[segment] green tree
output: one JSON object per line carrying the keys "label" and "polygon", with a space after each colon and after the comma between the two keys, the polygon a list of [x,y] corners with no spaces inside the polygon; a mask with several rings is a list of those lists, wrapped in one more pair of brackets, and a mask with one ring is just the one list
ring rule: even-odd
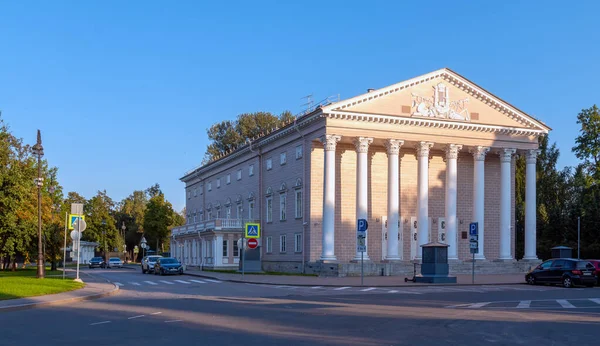
{"label": "green tree", "polygon": [[580,126],[580,134],[575,140],[577,145],[572,148],[573,151],[578,158],[584,161],[585,167],[597,182],[600,180],[600,110],[595,104],[590,108],[584,109],[577,115],[577,122]]}
{"label": "green tree", "polygon": [[84,207],[84,212],[86,216],[87,227],[82,236],[82,240],[96,242],[100,245],[98,247],[105,254],[112,251],[114,247],[121,249],[123,244],[116,227],[116,223],[114,217],[114,201],[107,195],[106,191],[98,191],[97,195],[88,200]]}
{"label": "green tree", "polygon": [[156,251],[165,251],[164,245],[169,236],[169,231],[173,224],[174,220],[173,221],[174,212],[171,203],[165,200],[164,195],[161,193],[149,199],[144,219],[144,228],[148,243],[149,246],[156,244]]}

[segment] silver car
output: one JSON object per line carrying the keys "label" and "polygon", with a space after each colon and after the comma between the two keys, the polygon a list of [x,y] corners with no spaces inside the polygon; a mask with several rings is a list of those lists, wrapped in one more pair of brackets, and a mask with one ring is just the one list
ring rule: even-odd
{"label": "silver car", "polygon": [[157,255],[153,255],[151,256],[147,256],[142,259],[141,266],[142,272],[143,274],[147,273],[155,271],[154,270],[154,266],[158,258],[162,258],[164,256]]}
{"label": "silver car", "polygon": [[112,257],[111,259],[110,257],[108,264],[108,268],[123,268],[123,262],[117,257]]}

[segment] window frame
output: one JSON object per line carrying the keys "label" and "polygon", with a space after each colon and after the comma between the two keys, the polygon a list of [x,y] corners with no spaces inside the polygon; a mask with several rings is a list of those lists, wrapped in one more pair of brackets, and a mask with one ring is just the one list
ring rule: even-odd
{"label": "window frame", "polygon": [[230,184],[231,182],[231,173],[228,173],[226,176],[226,184]]}
{"label": "window frame", "polygon": [[265,206],[266,204],[266,222],[269,223],[273,222],[273,200],[272,196],[267,196]]}
{"label": "window frame", "polygon": [[287,162],[287,151],[286,153],[285,151],[280,153],[280,165],[285,165]]}
{"label": "window frame", "polygon": [[250,177],[254,175],[254,164],[250,164],[249,167],[249,175]]}
{"label": "window frame", "polygon": [[299,219],[303,218],[303,197],[302,190],[300,189],[296,189],[294,193],[295,200],[294,198],[295,204],[295,219]]}
{"label": "window frame", "polygon": [[272,158],[267,158],[266,163],[266,170],[268,171],[272,169]]}
{"label": "window frame", "polygon": [[268,236],[266,239],[266,253],[272,253],[272,236]]}
{"label": "window frame", "polygon": [[255,204],[254,200],[250,200],[248,206],[248,219],[253,219],[254,210],[254,206]]}
{"label": "window frame", "polygon": [[296,160],[301,159],[303,156],[303,145],[301,144],[296,146],[295,156]]}
{"label": "window frame", "polygon": [[228,257],[229,255],[229,240],[227,239],[223,239],[222,250],[222,257]]}
{"label": "window frame", "polygon": [[280,201],[279,202],[279,221],[286,221],[287,219],[287,192],[283,192],[279,194]]}
{"label": "window frame", "polygon": [[280,234],[280,253],[286,253],[287,251],[287,238],[286,234],[282,234],[281,236]]}
{"label": "window frame", "polygon": [[216,185],[217,185],[217,189],[219,189],[221,186],[221,179],[219,178],[217,178]]}
{"label": "window frame", "polygon": [[302,234],[300,233],[295,233],[294,236],[294,252],[297,253],[301,253],[302,251]]}
{"label": "window frame", "polygon": [[238,169],[237,174],[236,172],[236,177],[238,181],[242,179],[242,169]]}

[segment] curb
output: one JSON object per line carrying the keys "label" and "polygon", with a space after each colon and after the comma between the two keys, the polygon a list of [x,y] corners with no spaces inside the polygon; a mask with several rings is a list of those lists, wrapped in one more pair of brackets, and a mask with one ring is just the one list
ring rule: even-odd
{"label": "curb", "polygon": [[0,313],[5,312],[31,309],[41,307],[59,305],[76,302],[91,300],[97,299],[117,294],[119,290],[119,286],[111,282],[108,282],[113,285],[113,289],[109,291],[78,297],[74,297],[56,300],[44,302],[39,302],[8,306],[4,307],[0,307]]}
{"label": "curb", "polygon": [[[346,286],[348,285],[334,284],[303,284],[305,283],[291,284],[267,282],[248,281],[232,279],[225,279],[207,275],[185,272],[184,275],[186,275],[204,278],[226,282],[237,283],[261,285],[282,286],[290,286],[311,287],[315,286],[330,287],[339,287]],[[463,286],[502,285],[525,285],[527,282],[517,283],[464,283],[460,284],[456,283],[425,283],[421,284],[400,282],[402,283],[392,285],[388,284],[382,285],[370,285],[366,284],[363,286],[374,287],[408,287],[431,286]]]}

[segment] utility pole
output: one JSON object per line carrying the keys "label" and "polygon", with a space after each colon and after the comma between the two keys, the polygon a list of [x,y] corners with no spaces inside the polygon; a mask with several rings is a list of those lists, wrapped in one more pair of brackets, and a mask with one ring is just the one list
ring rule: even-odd
{"label": "utility pole", "polygon": [[41,133],[39,129],[37,132],[37,141],[33,148],[33,153],[37,155],[38,161],[37,167],[38,171],[38,176],[36,180],[37,187],[38,193],[37,199],[38,209],[38,249],[37,272],[37,278],[43,279],[45,275],[44,256],[43,252],[42,237],[42,223],[41,200],[41,189],[43,184],[43,180],[41,176],[41,159],[44,154],[43,149],[41,138]]}
{"label": "utility pole", "polygon": [[577,245],[578,253],[578,259],[580,259],[580,217],[578,217],[578,247]]}

